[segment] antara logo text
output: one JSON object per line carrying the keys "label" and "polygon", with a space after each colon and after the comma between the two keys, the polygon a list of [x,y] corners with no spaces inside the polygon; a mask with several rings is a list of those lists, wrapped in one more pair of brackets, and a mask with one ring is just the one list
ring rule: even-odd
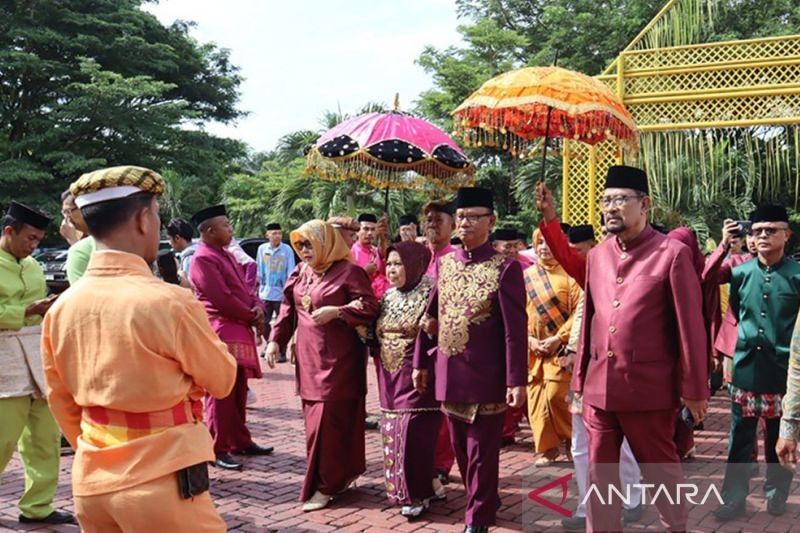
{"label": "antara logo text", "polygon": [[[670,505],[685,503],[693,505],[704,505],[712,495],[720,505],[724,503],[720,493],[716,486],[711,483],[704,491],[694,483],[677,484],[674,491],[668,490],[667,486],[660,484],[637,483],[628,485],[624,492],[613,485],[609,485],[605,494],[594,484],[590,485],[581,503],[585,505],[592,499],[602,505],[619,504],[630,505],[632,500],[631,494],[641,494],[641,504],[655,504],[660,501],[667,501]],[[530,491],[527,497],[534,502],[567,517],[572,517],[572,512],[563,506],[568,496],[568,486],[574,474],[568,474]],[[541,495],[557,487],[561,487],[561,500],[558,505],[546,499]],[[648,494],[652,494],[652,498],[648,498]]]}

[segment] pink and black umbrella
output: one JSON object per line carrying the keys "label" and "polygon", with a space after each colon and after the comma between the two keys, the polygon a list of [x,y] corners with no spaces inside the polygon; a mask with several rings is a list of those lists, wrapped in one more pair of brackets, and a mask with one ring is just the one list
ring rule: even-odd
{"label": "pink and black umbrella", "polygon": [[473,182],[474,167],[455,142],[441,130],[429,122],[406,113],[396,111],[384,113],[368,113],[344,121],[322,135],[307,153],[307,173],[314,173],[324,179],[333,180],[356,179],[385,190],[392,189],[425,189],[439,192],[455,190]]}

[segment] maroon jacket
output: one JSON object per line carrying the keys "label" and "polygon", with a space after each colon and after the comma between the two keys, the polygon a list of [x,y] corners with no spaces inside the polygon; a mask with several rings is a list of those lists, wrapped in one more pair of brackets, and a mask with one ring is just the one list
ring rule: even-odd
{"label": "maroon jacket", "polygon": [[[440,401],[473,403],[501,403],[506,401],[506,388],[527,384],[527,331],[526,298],[521,266],[518,261],[502,257],[488,242],[468,252],[461,249],[440,258],[438,285],[432,293],[427,313],[439,320],[438,346],[435,350],[436,399]],[[412,364],[415,369],[426,368],[427,349],[419,337]]]}
{"label": "maroon jacket", "polygon": [[[731,279],[731,273],[734,268],[754,258],[753,254],[747,253],[728,256],[728,247],[721,244],[708,256],[703,276],[716,285],[729,283]],[[726,313],[723,317],[713,340],[713,347],[717,353],[733,358],[738,337],[738,319],[735,315],[731,306],[728,306]]]}
{"label": "maroon jacket", "polygon": [[581,336],[572,384],[573,391],[583,394],[583,401],[597,408],[609,411],[643,411],[676,408],[680,405],[680,398],[699,400],[708,398],[708,357],[699,280],[688,247],[657,232],[649,224],[639,236],[623,248],[615,238],[608,239],[590,251],[587,260],[587,275]]}
{"label": "maroon jacket", "polygon": [[[359,339],[355,327],[372,323],[378,315],[379,307],[366,273],[362,268],[347,260],[341,260],[332,264],[318,283],[313,280],[311,270],[303,264],[298,265],[288,279],[284,289],[284,299],[276,321],[271,330],[270,340],[278,343],[282,349],[286,347],[296,328],[296,373],[300,398],[311,401],[326,401],[358,399],[366,394],[366,347]],[[325,325],[317,325],[311,317],[311,312],[324,306],[335,306],[340,308],[342,318],[333,320]],[[302,298],[309,286],[312,306],[310,312],[302,305]],[[364,303],[361,310],[345,306],[358,298]]]}

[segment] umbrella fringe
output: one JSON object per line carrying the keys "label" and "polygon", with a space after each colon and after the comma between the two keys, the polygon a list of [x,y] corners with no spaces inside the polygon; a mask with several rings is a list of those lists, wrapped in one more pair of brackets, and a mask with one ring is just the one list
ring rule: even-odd
{"label": "umbrella fringe", "polygon": [[[504,109],[468,108],[455,114],[454,133],[463,139],[463,144],[468,147],[497,147],[509,152],[513,155],[524,159],[543,135],[546,127],[545,120],[536,118],[548,116],[545,106],[537,106],[542,109]],[[555,108],[550,120],[551,138],[562,138],[578,141],[592,145],[608,140],[615,142],[635,157],[639,143],[638,129],[631,129],[625,123],[609,113],[601,112],[575,116],[570,116]]]}
{"label": "umbrella fringe", "polygon": [[450,192],[462,187],[474,184],[474,168],[471,164],[463,169],[455,170],[434,159],[428,158],[412,163],[386,163],[361,150],[343,157],[329,158],[322,155],[316,148],[312,148],[307,157],[306,175],[313,174],[323,179],[331,181],[357,180],[379,189],[389,188],[394,189],[427,190],[433,192]]}

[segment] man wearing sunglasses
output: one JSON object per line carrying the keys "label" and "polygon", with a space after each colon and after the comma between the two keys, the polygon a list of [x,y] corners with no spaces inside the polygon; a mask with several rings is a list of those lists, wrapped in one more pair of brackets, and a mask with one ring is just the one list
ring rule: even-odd
{"label": "man wearing sunglasses", "polygon": [[[682,402],[689,408],[696,422],[702,421],[708,402],[708,350],[703,324],[701,290],[689,248],[653,229],[646,218],[651,207],[646,174],[642,170],[625,166],[614,166],[609,169],[601,203],[609,238],[588,252],[582,328],[571,389],[583,402],[583,419],[589,439],[590,481],[605,495],[610,484],[619,485],[620,444],[625,436],[638,463],[652,467],[643,470],[645,482],[661,486],[673,496],[669,498],[659,498],[656,502],[664,526],[670,531],[686,531],[687,511],[685,504],[676,502],[675,493],[684,479],[676,446],[673,438],[678,411]],[[621,512],[618,500],[608,506],[596,498],[589,498],[589,531],[621,531]]]}
{"label": "man wearing sunglasses", "polygon": [[730,305],[739,320],[738,339],[734,356],[730,389],[732,414],[728,461],[722,495],[724,502],[714,513],[719,520],[725,521],[744,515],[749,487],[749,476],[758,420],[761,416],[766,419],[766,434],[765,455],[768,463],[765,487],[768,512],[776,517],[784,514],[793,475],[792,471],[779,466],[776,451],[782,412],[782,397],[786,392],[789,352],[794,325],[800,306],[800,265],[785,255],[784,249],[791,234],[786,209],[778,205],[762,205],[751,215],[752,227],[751,234],[757,249],[757,259],[733,268],[731,276]]}

